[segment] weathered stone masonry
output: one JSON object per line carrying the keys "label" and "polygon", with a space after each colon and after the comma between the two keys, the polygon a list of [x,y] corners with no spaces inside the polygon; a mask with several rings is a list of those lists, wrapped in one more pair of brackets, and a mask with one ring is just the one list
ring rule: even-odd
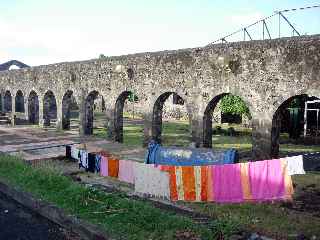
{"label": "weathered stone masonry", "polygon": [[56,103],[57,129],[68,128],[68,106],[70,102],[70,97],[74,96],[80,108],[80,134],[86,134],[91,133],[92,122],[92,100],[99,94],[103,96],[106,107],[107,123],[109,131],[108,136],[117,141],[122,141],[122,117],[123,107],[129,91],[133,91],[140,99],[142,106],[144,121],[144,145],[152,138],[161,141],[161,119],[163,103],[172,93],[176,93],[183,99],[187,109],[191,125],[191,142],[198,147],[202,146],[211,147],[211,114],[219,99],[225,94],[229,93],[240,96],[249,106],[253,120],[253,151],[255,159],[262,159],[277,155],[278,128],[276,112],[283,102],[294,96],[304,94],[320,97],[320,35],[315,35],[263,41],[255,41],[220,44],[199,48],[149,53],[144,53],[114,57],[98,60],[64,63],[0,72],[1,103],[5,103],[6,91],[10,91],[12,104],[12,114],[15,114],[15,97],[19,90],[23,93],[24,99],[26,118],[35,122],[39,121],[42,125],[44,120],[48,122],[48,117],[44,116],[44,104],[45,94],[51,91],[55,98]]}

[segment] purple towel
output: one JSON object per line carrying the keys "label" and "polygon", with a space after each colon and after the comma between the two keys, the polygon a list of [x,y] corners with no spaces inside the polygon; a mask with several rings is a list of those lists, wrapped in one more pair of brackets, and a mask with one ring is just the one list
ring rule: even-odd
{"label": "purple towel", "polygon": [[108,158],[105,156],[101,156],[101,160],[100,171],[100,175],[103,176],[108,176]]}
{"label": "purple towel", "polygon": [[128,182],[133,184],[134,182],[134,162],[129,160],[119,160],[119,173],[118,177],[120,181]]}
{"label": "purple towel", "polygon": [[214,197],[216,202],[240,202],[244,201],[243,196],[241,181],[241,175],[240,164],[228,164],[224,165],[216,166],[211,166],[211,170],[213,171],[212,178],[213,176],[214,193]]}
{"label": "purple towel", "polygon": [[285,188],[284,175],[280,159],[276,159],[274,160],[269,160],[253,162],[249,162],[249,178],[251,189],[252,196],[253,200],[262,201],[267,200],[280,199],[285,197]]}

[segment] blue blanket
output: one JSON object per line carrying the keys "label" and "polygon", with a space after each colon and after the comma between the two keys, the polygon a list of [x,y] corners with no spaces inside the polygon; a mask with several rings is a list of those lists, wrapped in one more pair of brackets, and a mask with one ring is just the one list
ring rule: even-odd
{"label": "blue blanket", "polygon": [[148,164],[173,165],[180,166],[190,166],[213,165],[232,164],[238,162],[238,155],[236,150],[232,149],[225,151],[213,151],[212,149],[202,148],[189,148],[167,147],[163,147],[153,141],[151,141],[148,146],[145,162]]}

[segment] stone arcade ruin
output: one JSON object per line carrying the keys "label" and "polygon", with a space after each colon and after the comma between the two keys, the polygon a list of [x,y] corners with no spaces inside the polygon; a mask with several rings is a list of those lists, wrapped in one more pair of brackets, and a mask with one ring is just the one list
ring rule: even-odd
{"label": "stone arcade ruin", "polygon": [[[218,44],[199,48],[149,53],[144,53],[78,62],[69,62],[0,72],[1,108],[2,112],[11,112],[12,117],[24,108],[25,119],[31,123],[45,125],[55,124],[57,129],[68,129],[70,125],[70,107],[73,98],[80,110],[80,134],[92,134],[93,118],[93,102],[98,96],[102,96],[105,102],[108,131],[108,137],[119,142],[123,142],[123,108],[126,100],[132,91],[139,99],[139,108],[144,117],[144,146],[151,138],[161,142],[161,129],[164,101],[174,93],[182,98],[187,109],[190,122],[191,142],[195,147],[212,147],[212,113],[218,102],[224,95],[229,93],[240,96],[249,107],[252,117],[253,155],[255,159],[264,159],[277,156],[279,147],[280,111],[288,100],[298,95],[306,94],[310,96],[320,97],[320,35],[269,40]],[[51,122],[54,117],[56,122]]]}

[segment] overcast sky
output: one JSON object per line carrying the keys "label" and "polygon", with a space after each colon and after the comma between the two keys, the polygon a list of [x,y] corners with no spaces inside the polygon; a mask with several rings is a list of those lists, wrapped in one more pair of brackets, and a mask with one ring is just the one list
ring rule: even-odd
{"label": "overcast sky", "polygon": [[[255,0],[239,1],[231,0],[225,1],[203,0],[92,0],[0,0],[0,63],[15,59],[32,66],[67,61],[82,60],[96,58],[101,54],[108,56],[150,51],[155,51],[203,46],[225,35],[266,16],[270,15],[277,10],[315,5],[320,3],[320,1],[296,0]],[[320,33],[320,8],[301,12],[288,13],[287,16],[302,34],[309,34]],[[275,20],[269,24],[273,35],[277,35],[276,28],[277,24]],[[261,26],[256,29],[252,29],[252,35],[258,36],[258,31],[262,30]],[[291,34],[284,24],[282,30],[283,34]]]}

